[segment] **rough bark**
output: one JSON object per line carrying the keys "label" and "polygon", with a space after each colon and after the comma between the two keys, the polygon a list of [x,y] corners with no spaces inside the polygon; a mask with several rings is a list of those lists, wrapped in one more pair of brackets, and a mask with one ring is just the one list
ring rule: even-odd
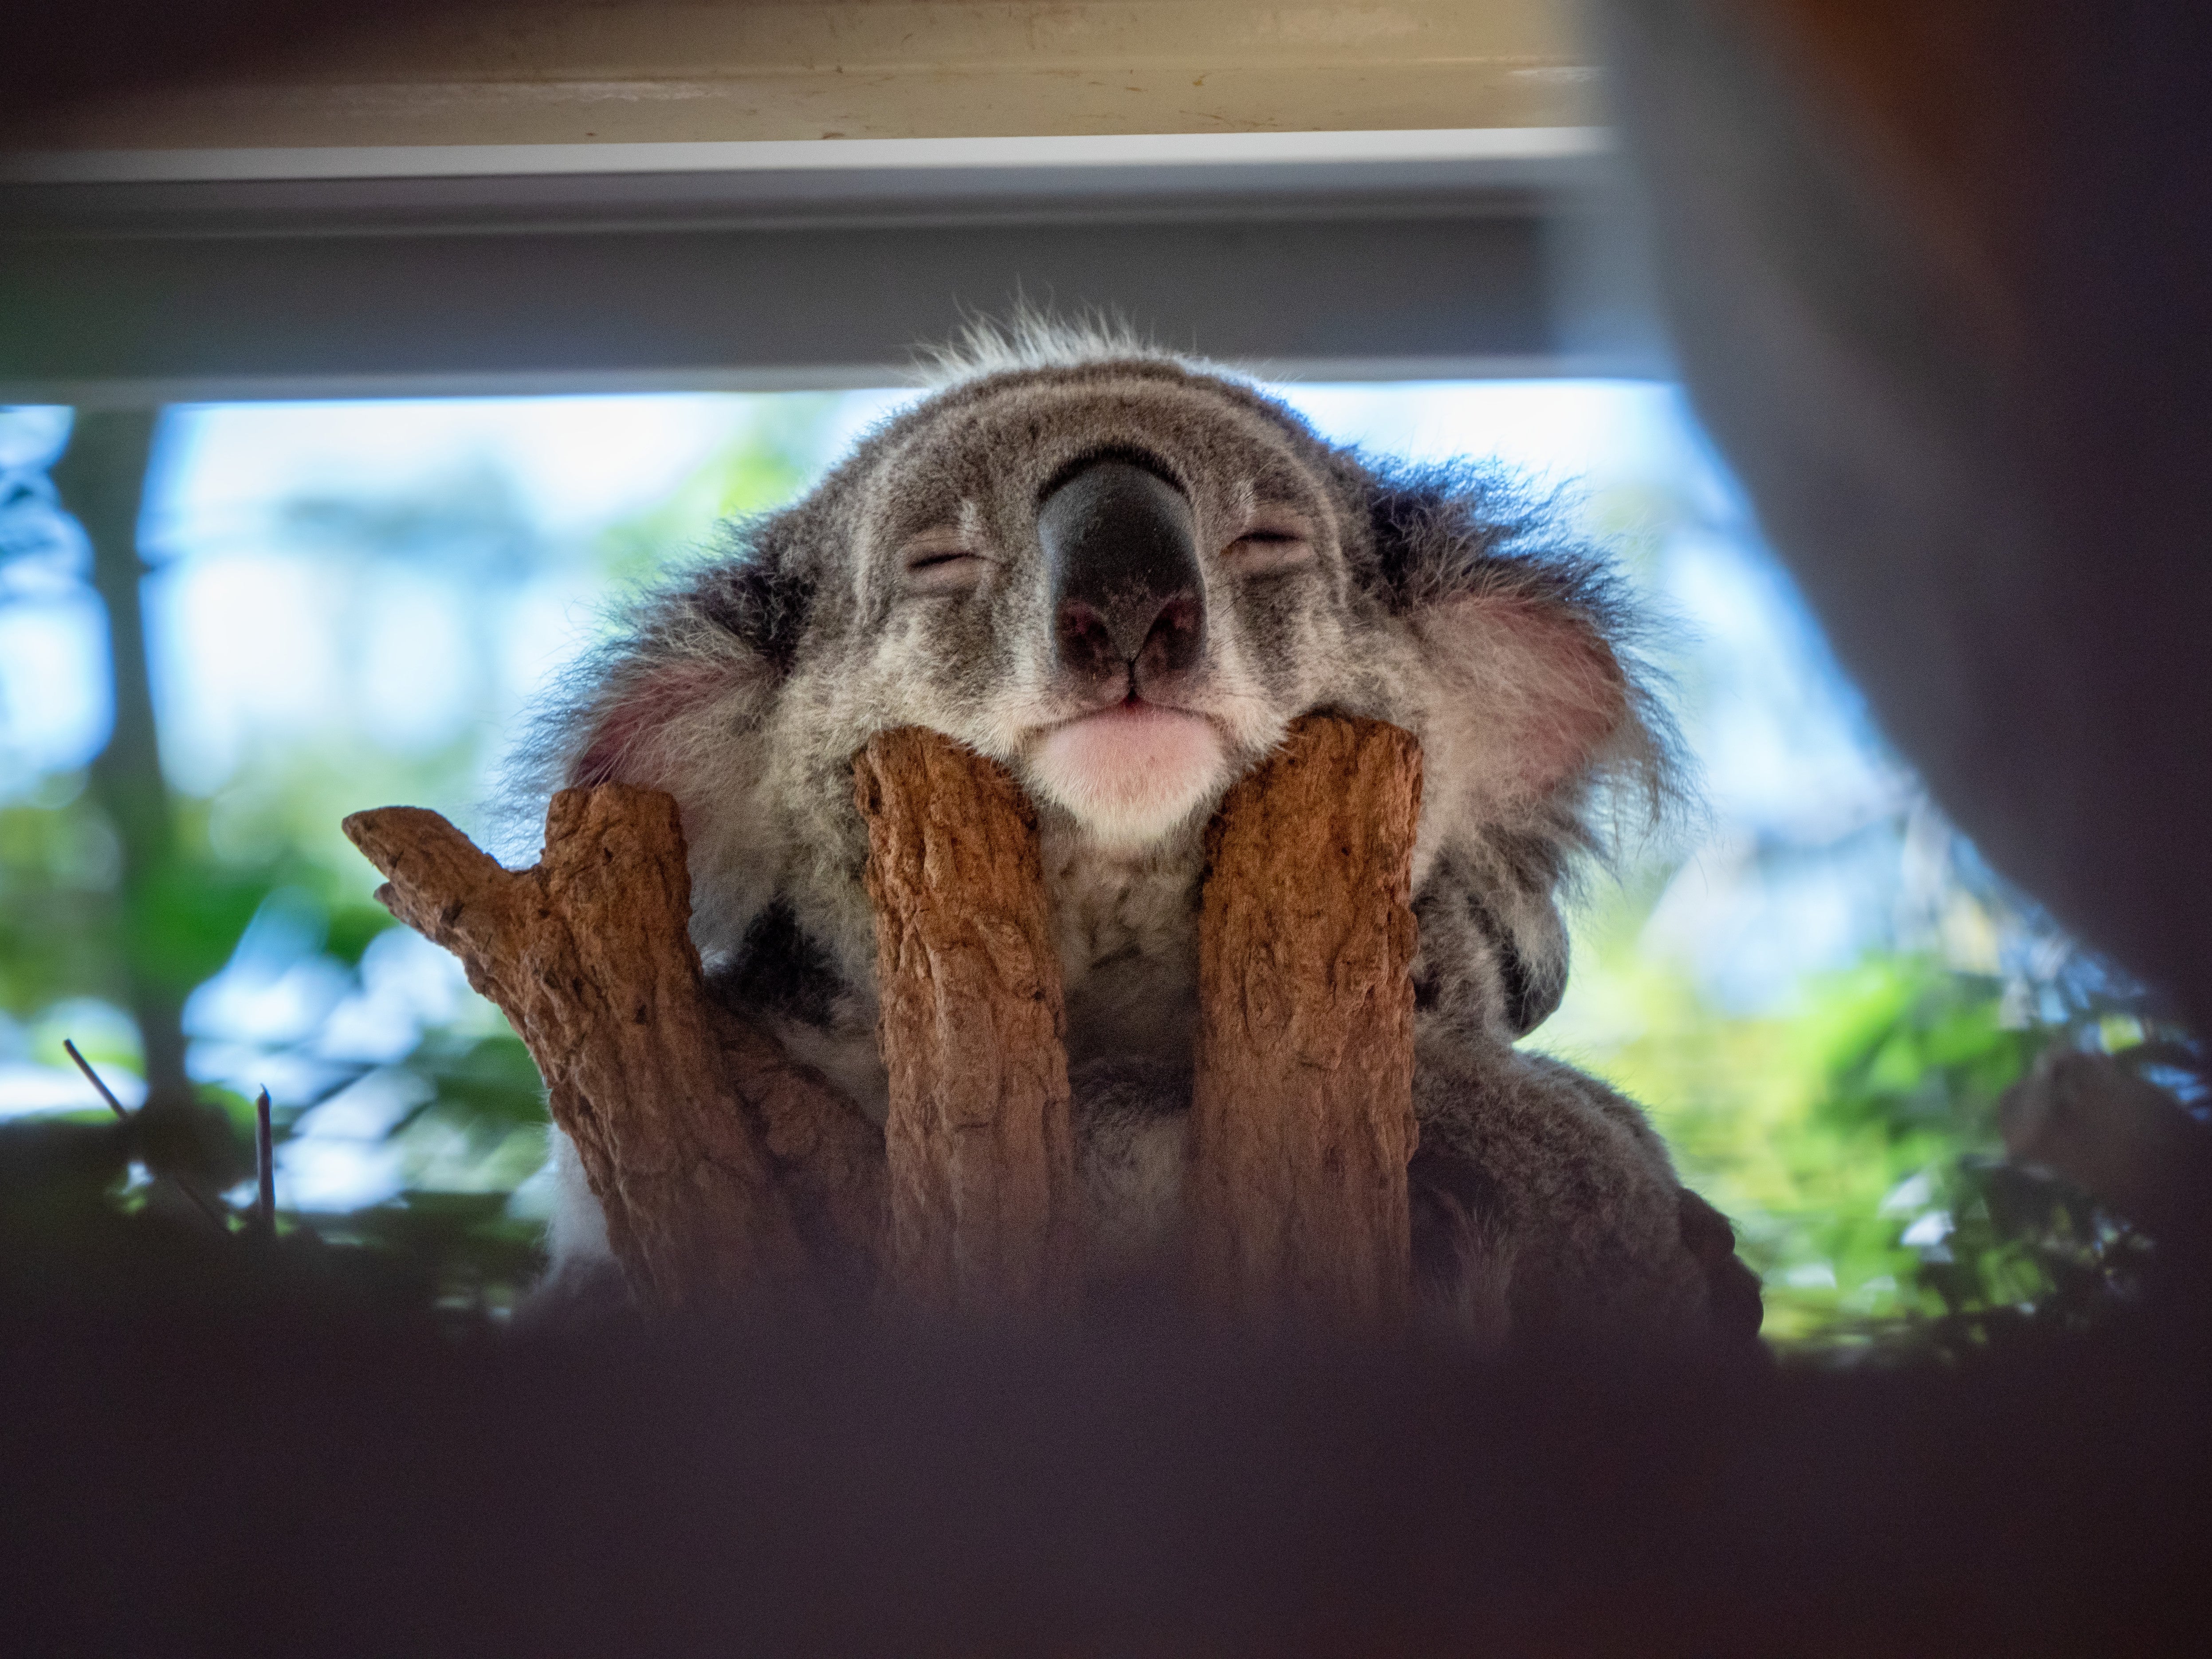
{"label": "rough bark", "polygon": [[1050,930],[1034,811],[1005,770],[936,732],[906,727],[875,737],[855,763],[856,799],[869,831],[866,884],[877,910],[882,1048],[890,1080],[885,1146],[890,1180],[890,1261],[898,1282],[927,1303],[954,1306],[1053,1304],[1072,1286],[1075,1208],[1061,974]]}
{"label": "rough bark", "polygon": [[1419,748],[1409,733],[1380,722],[1312,715],[1298,722],[1278,754],[1234,787],[1210,829],[1200,925],[1200,1017],[1194,1090],[1190,1186],[1196,1273],[1207,1293],[1230,1303],[1273,1304],[1354,1320],[1386,1319],[1403,1310],[1412,1285],[1407,1170],[1418,1136],[1413,1115],[1411,860],[1422,782]]}
{"label": "rough bark", "polygon": [[708,1304],[796,1278],[830,1257],[863,1263],[874,1245],[882,1205],[881,1163],[872,1129],[823,1082],[789,1061],[771,1037],[710,1000],[688,930],[690,894],[677,805],[661,793],[609,785],[561,792],[551,803],[542,860],[529,871],[506,871],[434,812],[403,806],[355,814],[344,822],[347,835],[388,878],[377,896],[394,915],[460,957],[472,985],[502,1007],[546,1079],[553,1119],[574,1139],[633,1287],[648,1304],[672,1309]]}
{"label": "rough bark", "polygon": [[[878,736],[855,762],[856,797],[868,829],[890,1113],[882,1135],[765,1032],[709,996],[688,933],[689,888],[678,809],[666,795],[618,785],[563,792],[553,800],[542,862],[527,872],[506,871],[434,812],[398,807],[354,815],[346,832],[389,879],[378,896],[395,915],[461,957],[472,983],[506,1011],[546,1078],[554,1120],[574,1139],[617,1252],[642,1298],[667,1309],[708,1304],[830,1267],[866,1277],[881,1262],[898,1286],[929,1305],[966,1308],[1061,1304],[1075,1286],[1076,1210],[1061,988],[1031,808],[1004,770],[938,734],[911,728]],[[1400,1310],[1411,1285],[1406,1166],[1413,1150],[1410,856],[1420,787],[1419,750],[1407,733],[1370,722],[1317,717],[1300,723],[1283,752],[1233,792],[1212,830],[1201,933],[1201,1007],[1191,1176],[1201,1279],[1222,1291],[1364,1317]]]}

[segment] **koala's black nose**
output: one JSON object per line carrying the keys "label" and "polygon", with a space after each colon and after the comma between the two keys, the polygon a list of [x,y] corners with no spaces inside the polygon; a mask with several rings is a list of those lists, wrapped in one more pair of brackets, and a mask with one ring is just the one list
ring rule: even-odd
{"label": "koala's black nose", "polygon": [[1187,669],[1197,661],[1204,640],[1205,606],[1190,506],[1181,491],[1146,466],[1107,457],[1085,464],[1054,484],[1041,501],[1037,523],[1050,582],[1058,651],[1064,666],[1087,678],[1133,675],[1132,689],[1139,690],[1156,676]]}

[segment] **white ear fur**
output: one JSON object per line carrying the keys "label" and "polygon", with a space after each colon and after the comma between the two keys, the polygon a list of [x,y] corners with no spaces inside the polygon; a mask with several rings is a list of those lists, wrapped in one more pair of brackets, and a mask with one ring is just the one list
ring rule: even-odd
{"label": "white ear fur", "polygon": [[769,744],[760,727],[771,677],[765,665],[749,653],[676,659],[645,672],[602,709],[569,775],[579,785],[616,781],[666,791],[677,798],[681,812],[691,878],[693,938],[707,956],[734,947],[769,894],[776,870],[773,814],[761,791]]}
{"label": "white ear fur", "polygon": [[626,674],[617,691],[592,713],[586,740],[568,769],[568,782],[580,787],[618,781],[644,787],[665,787],[662,780],[695,757],[687,753],[686,731],[697,726],[701,712],[743,688],[751,676],[743,659],[685,656]]}
{"label": "white ear fur", "polygon": [[1447,601],[1422,614],[1416,625],[1438,677],[1439,702],[1425,742],[1433,753],[1432,776],[1460,781],[1479,817],[1500,819],[1540,801],[1587,769],[1632,716],[1627,676],[1611,647],[1587,622],[1562,607],[1519,596],[1473,593]]}

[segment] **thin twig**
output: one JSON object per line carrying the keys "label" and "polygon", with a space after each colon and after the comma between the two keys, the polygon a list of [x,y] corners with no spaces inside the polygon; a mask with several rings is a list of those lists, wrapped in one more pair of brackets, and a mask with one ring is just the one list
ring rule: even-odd
{"label": "thin twig", "polygon": [[217,1210],[193,1183],[174,1171],[164,1171],[161,1174],[185,1194],[215,1227],[227,1237],[231,1231],[225,1213]]}
{"label": "thin twig", "polygon": [[71,1040],[64,1039],[63,1046],[66,1053],[119,1120],[128,1121],[131,1115],[117,1097],[99,1076]]}
{"label": "thin twig", "polygon": [[264,1232],[273,1238],[275,1229],[273,1145],[270,1097],[264,1085],[259,1091],[257,1099],[256,1152],[258,1182],[258,1221]]}
{"label": "thin twig", "polygon": [[[63,1045],[66,1053],[119,1120],[128,1123],[133,1117],[70,1040],[64,1038]],[[175,1171],[152,1171],[157,1178],[167,1178],[179,1189],[218,1231],[228,1237],[230,1230],[226,1217],[216,1210],[193,1185]]]}

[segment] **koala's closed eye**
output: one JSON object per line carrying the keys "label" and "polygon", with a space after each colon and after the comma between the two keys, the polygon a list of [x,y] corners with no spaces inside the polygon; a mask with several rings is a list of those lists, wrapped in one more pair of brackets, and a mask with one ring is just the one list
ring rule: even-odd
{"label": "koala's closed eye", "polygon": [[952,595],[973,591],[981,580],[988,562],[954,532],[940,531],[924,533],[906,544],[900,552],[901,589],[903,593],[919,595]]}
{"label": "koala's closed eye", "polygon": [[1257,575],[1288,570],[1310,563],[1315,556],[1310,529],[1303,520],[1288,514],[1266,514],[1259,517],[1220,555],[1225,568],[1238,575]]}

